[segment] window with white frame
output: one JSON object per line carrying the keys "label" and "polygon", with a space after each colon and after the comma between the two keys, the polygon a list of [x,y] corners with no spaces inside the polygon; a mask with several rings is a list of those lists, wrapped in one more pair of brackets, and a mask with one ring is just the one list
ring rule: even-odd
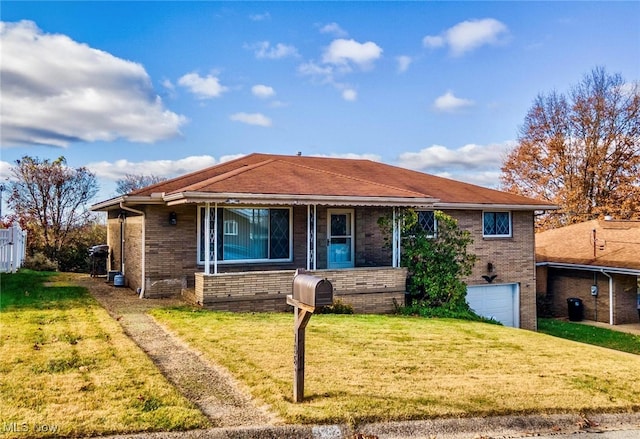
{"label": "window with white frame", "polygon": [[512,237],[511,218],[511,212],[507,211],[485,211],[483,214],[483,236],[488,237]]}
{"label": "window with white frame", "polygon": [[428,237],[435,237],[437,229],[437,224],[434,211],[418,211],[418,226],[425,232]]}
{"label": "window with white frame", "polygon": [[[217,259],[221,262],[242,262],[271,261],[275,260],[286,261],[291,260],[292,231],[291,208],[242,208],[218,208],[217,213],[218,227],[215,227],[216,213],[214,209],[210,209],[210,235],[209,244],[210,260],[214,260],[214,237],[217,230]],[[198,211],[198,261],[203,264],[205,260],[205,218],[206,208],[200,207]]]}
{"label": "window with white frame", "polygon": [[238,234],[238,222],[234,220],[225,220],[224,223],[224,235],[227,236],[237,236]]}

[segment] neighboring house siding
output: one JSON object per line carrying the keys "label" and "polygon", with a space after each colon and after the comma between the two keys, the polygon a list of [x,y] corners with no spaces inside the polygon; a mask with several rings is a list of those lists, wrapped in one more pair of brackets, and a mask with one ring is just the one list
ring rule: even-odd
{"label": "neighboring house siding", "polygon": [[[609,278],[602,273],[583,270],[578,270],[546,268],[548,275],[548,282],[546,288],[546,298],[551,307],[552,317],[568,318],[567,298],[578,298],[582,300],[584,308],[584,318],[610,324]],[[614,310],[614,324],[636,323],[638,319],[636,304],[636,296],[637,280],[636,276],[630,276],[613,274]],[[597,297],[591,295],[590,289],[593,284],[598,285],[599,293]]]}
{"label": "neighboring house siding", "polygon": [[637,323],[639,319],[637,307],[637,296],[638,280],[637,276],[613,275],[615,289],[614,302],[614,324],[620,324]]}

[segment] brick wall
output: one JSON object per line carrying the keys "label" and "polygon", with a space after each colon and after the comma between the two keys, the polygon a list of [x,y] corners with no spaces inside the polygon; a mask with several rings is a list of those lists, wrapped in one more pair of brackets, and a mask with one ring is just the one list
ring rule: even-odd
{"label": "brick wall", "polygon": [[533,212],[529,211],[522,212],[512,211],[512,237],[504,238],[497,238],[483,237],[482,224],[482,211],[452,210],[445,210],[447,214],[458,220],[458,224],[461,229],[469,230],[473,238],[473,243],[468,250],[477,256],[477,260],[474,266],[472,274],[463,280],[469,285],[481,285],[487,283],[481,276],[488,274],[487,264],[491,263],[494,268],[493,274],[498,275],[492,283],[518,283],[520,287],[520,327],[525,329],[536,330],[536,293],[534,223]]}
{"label": "brick wall", "polygon": [[[200,270],[197,265],[197,211],[194,205],[168,207],[162,206],[146,206],[145,210],[146,218],[146,256],[145,297],[158,297],[179,294],[182,289],[194,287],[194,273]],[[177,224],[172,226],[168,220],[172,211],[176,214]]]}
{"label": "brick wall", "polygon": [[[196,273],[194,293],[189,292],[184,298],[194,300],[196,304],[212,309],[240,311],[284,311],[291,308],[286,304],[286,295],[291,294],[294,271],[282,270],[281,271],[230,273],[206,276],[202,273]],[[359,268],[347,270],[318,270],[311,273],[331,281],[334,288],[334,299],[338,299],[353,306],[356,313],[388,313],[393,311],[395,307],[394,302],[403,304],[406,279],[406,269],[388,268]]]}
{"label": "brick wall", "polygon": [[109,260],[107,265],[110,270],[121,271],[121,225],[117,217],[119,211],[108,211],[107,228],[107,245],[109,245]]}
{"label": "brick wall", "polygon": [[128,216],[124,223],[124,273],[126,285],[130,288],[136,291],[142,287],[141,273],[142,267],[141,255],[142,233],[143,221],[141,216]]}

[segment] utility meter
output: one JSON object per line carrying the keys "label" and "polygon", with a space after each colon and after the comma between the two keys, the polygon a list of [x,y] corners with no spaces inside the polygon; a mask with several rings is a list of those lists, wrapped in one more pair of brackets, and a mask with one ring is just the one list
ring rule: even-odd
{"label": "utility meter", "polygon": [[598,294],[598,286],[596,285],[592,285],[591,288],[591,295],[593,296],[597,296]]}

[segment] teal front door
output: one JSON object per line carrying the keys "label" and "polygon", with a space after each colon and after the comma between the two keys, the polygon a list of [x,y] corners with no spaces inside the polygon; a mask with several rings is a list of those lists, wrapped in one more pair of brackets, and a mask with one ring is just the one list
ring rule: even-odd
{"label": "teal front door", "polygon": [[350,268],[354,267],[354,244],[353,246],[354,215],[353,210],[347,209],[328,209],[328,247],[327,251],[328,257],[328,269],[345,268]]}

